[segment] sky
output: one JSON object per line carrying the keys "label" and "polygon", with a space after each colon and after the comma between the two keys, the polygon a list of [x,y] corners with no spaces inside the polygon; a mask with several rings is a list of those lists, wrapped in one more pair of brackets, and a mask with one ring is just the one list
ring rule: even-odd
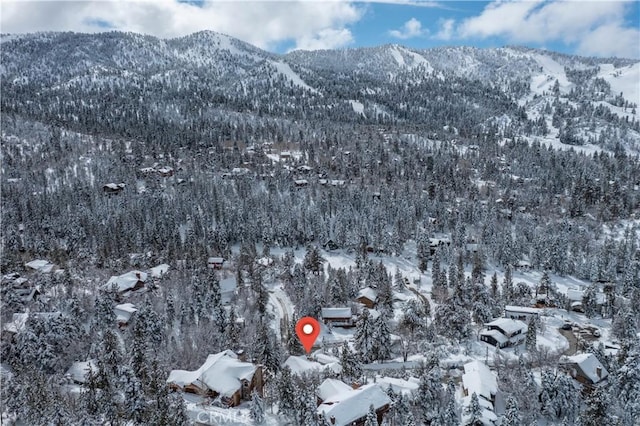
{"label": "sky", "polygon": [[156,0],[152,1],[128,0],[68,1],[0,0],[0,33],[21,33],[43,31],[99,32],[112,30],[131,31],[166,38],[179,37],[203,30],[212,30],[233,36],[267,50],[282,53],[297,49],[311,50],[399,44],[414,48],[428,48],[440,46],[465,45],[480,47],[499,47],[507,45],[521,45],[586,56],[640,58],[640,2],[634,0],[622,1],[568,0],[486,1],[373,0],[365,1],[327,0],[271,1],[238,0],[232,1],[206,0]]}

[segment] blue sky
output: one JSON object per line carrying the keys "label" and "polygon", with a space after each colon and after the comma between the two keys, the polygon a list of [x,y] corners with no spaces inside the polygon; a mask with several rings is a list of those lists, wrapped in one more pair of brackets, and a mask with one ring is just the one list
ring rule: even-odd
{"label": "blue sky", "polygon": [[50,0],[2,0],[2,13],[0,17],[0,30],[4,33],[20,33],[38,31],[63,31],[96,32],[112,29],[149,34],[164,38],[176,37],[207,29],[228,34],[268,50],[283,53],[293,49],[347,48],[395,43],[415,48],[425,48],[450,45],[467,45],[481,47],[497,47],[507,45],[521,45],[591,56],[619,56],[640,58],[640,3],[636,1],[495,0],[489,1],[372,0],[366,1],[329,0],[269,1],[238,0],[234,1],[204,0],[156,0],[150,2],[123,0],[68,1]]}

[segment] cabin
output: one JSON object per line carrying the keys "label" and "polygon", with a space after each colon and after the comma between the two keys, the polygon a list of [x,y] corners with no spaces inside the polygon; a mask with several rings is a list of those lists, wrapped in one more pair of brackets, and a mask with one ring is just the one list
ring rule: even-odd
{"label": "cabin", "polygon": [[521,271],[530,271],[531,269],[531,263],[525,260],[519,260],[513,265],[516,270]]}
{"label": "cabin", "polygon": [[377,302],[378,298],[376,291],[370,287],[362,288],[358,293],[356,297],[356,301],[362,304],[366,307],[370,309],[374,308]]}
{"label": "cabin", "polygon": [[217,270],[222,269],[225,260],[221,257],[209,257],[207,263],[208,268]]}
{"label": "cabin", "polygon": [[541,309],[535,308],[517,306],[507,305],[505,308],[504,317],[529,323],[528,322],[532,317],[536,319],[540,316]]}
{"label": "cabin", "polygon": [[331,239],[328,239],[323,246],[324,249],[327,250],[336,250],[340,247]]}
{"label": "cabin", "polygon": [[133,304],[129,303],[125,303],[123,304],[119,304],[114,307],[114,311],[116,318],[116,322],[119,328],[124,328],[128,326],[134,313],[138,311]]}
{"label": "cabin", "polygon": [[85,384],[87,380],[87,376],[90,372],[93,374],[97,374],[99,370],[94,360],[90,360],[85,362],[74,362],[70,367],[65,374],[65,377],[69,382],[80,385]]}
{"label": "cabin", "polygon": [[177,370],[171,371],[167,380],[168,385],[172,390],[201,395],[211,398],[228,407],[238,406],[241,402],[251,400],[252,392],[257,392],[261,397],[263,393],[263,379],[262,366],[241,361],[233,351],[227,350],[216,354],[209,355],[203,365],[195,371]]}
{"label": "cabin", "polygon": [[340,308],[321,308],[321,315],[324,323],[329,326],[336,327],[346,327],[344,328],[352,327],[355,325],[350,307],[342,307]]}
{"label": "cabin", "polygon": [[139,271],[133,271],[117,276],[113,276],[100,288],[104,291],[111,291],[114,289],[120,295],[125,295],[138,290],[144,288],[148,275],[147,273]]}
{"label": "cabin", "polygon": [[595,355],[590,353],[584,353],[571,356],[564,356],[559,359],[559,367],[577,381],[583,385],[583,390],[590,391],[596,386],[605,381],[608,376],[608,372]]}
{"label": "cabin", "polygon": [[120,184],[113,183],[109,183],[104,185],[103,186],[103,192],[107,194],[115,194],[119,193],[124,190],[124,189],[126,185],[125,183],[118,183]]}
{"label": "cabin", "polygon": [[157,170],[158,174],[162,177],[170,177],[174,175],[174,169],[171,167],[162,167]]}
{"label": "cabin", "polygon": [[[318,417],[324,416],[328,423],[334,426],[364,426],[368,414],[371,406],[373,406],[377,416],[377,420],[378,424],[382,423],[383,418],[385,414],[389,409],[391,404],[391,398],[376,384],[370,384],[354,389],[345,384],[344,386],[337,385],[333,382],[328,385],[325,380],[320,387],[325,398],[317,408]],[[330,391],[335,391],[335,393],[328,395]]]}
{"label": "cabin", "polygon": [[38,259],[29,262],[25,264],[25,267],[32,270],[43,273],[49,273],[53,272],[57,269],[54,264],[46,260]]}
{"label": "cabin", "polygon": [[296,187],[300,188],[308,186],[309,184],[308,180],[304,179],[298,179],[294,181],[295,188]]}
{"label": "cabin", "polygon": [[[584,290],[574,289],[568,289],[566,292],[566,296],[570,304],[570,309],[575,312],[584,313],[583,298],[584,294]],[[596,295],[596,305],[601,308],[605,303],[606,298],[604,293],[598,292]]]}
{"label": "cabin", "polygon": [[487,330],[480,332],[480,340],[500,348],[519,345],[526,338],[527,325],[522,321],[505,318],[500,318],[485,324]]}
{"label": "cabin", "polygon": [[451,240],[447,237],[442,237],[444,238],[429,238],[429,242],[430,254],[433,256],[438,248],[446,246],[448,246],[451,244]]}
{"label": "cabin", "polygon": [[462,389],[465,397],[470,397],[475,392],[478,398],[490,402],[493,408],[498,390],[496,375],[490,370],[488,366],[481,362],[476,360],[468,363],[464,365],[464,373],[462,376]]}

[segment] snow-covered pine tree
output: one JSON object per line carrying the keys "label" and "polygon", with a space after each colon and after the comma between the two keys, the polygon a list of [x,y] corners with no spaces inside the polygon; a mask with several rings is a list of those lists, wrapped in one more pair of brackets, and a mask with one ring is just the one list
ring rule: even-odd
{"label": "snow-covered pine tree", "polygon": [[391,335],[388,322],[385,315],[381,313],[374,321],[373,328],[374,326],[374,334],[373,338],[375,343],[374,347],[375,357],[378,361],[383,361],[390,358],[391,354],[390,350],[391,344]]}
{"label": "snow-covered pine tree", "polygon": [[370,405],[369,410],[365,419],[364,426],[378,426],[377,415],[375,409],[373,405]]}
{"label": "snow-covered pine tree", "polygon": [[522,426],[522,424],[519,412],[519,408],[516,399],[509,395],[506,402],[506,406],[503,418],[502,419],[501,426]]}
{"label": "snow-covered pine tree", "polygon": [[366,363],[373,361],[375,358],[375,347],[376,347],[374,326],[369,313],[369,310],[365,308],[358,319],[356,325],[356,329],[354,335],[354,346],[357,353],[361,360]]}
{"label": "snow-covered pine tree", "polygon": [[474,391],[471,396],[470,405],[466,409],[466,413],[469,419],[466,421],[466,425],[471,426],[482,426],[485,424],[482,420],[482,409],[479,403],[477,394]]}
{"label": "snow-covered pine tree", "polygon": [[525,344],[528,351],[532,352],[537,349],[537,322],[532,316],[528,322],[528,327],[527,331]]}
{"label": "snow-covered pine tree", "polygon": [[262,399],[258,394],[258,393],[254,391],[251,396],[250,415],[251,419],[255,425],[260,425],[264,423],[265,419],[265,410],[264,403]]}

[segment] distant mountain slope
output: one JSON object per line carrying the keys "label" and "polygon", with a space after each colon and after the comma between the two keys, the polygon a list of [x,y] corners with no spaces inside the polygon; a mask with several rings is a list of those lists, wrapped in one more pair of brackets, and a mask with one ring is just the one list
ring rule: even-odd
{"label": "distant mountain slope", "polygon": [[269,116],[299,121],[416,126],[424,131],[441,132],[443,128],[456,128],[460,137],[537,137],[571,146],[588,145],[609,150],[618,143],[636,152],[640,137],[635,108],[640,101],[640,62],[631,60],[583,58],[539,50],[515,47],[488,49],[458,47],[417,50],[397,45],[341,50],[295,51],[285,55],[270,53],[233,38],[207,30],[180,38],[165,40],[139,34],[112,32],[99,34],[47,33],[17,36],[3,35],[0,74],[3,90],[2,111],[120,134],[125,121],[129,129],[138,129],[129,136],[143,136],[145,126],[166,122],[178,123],[199,122],[202,127],[211,114],[243,113],[247,116]]}

